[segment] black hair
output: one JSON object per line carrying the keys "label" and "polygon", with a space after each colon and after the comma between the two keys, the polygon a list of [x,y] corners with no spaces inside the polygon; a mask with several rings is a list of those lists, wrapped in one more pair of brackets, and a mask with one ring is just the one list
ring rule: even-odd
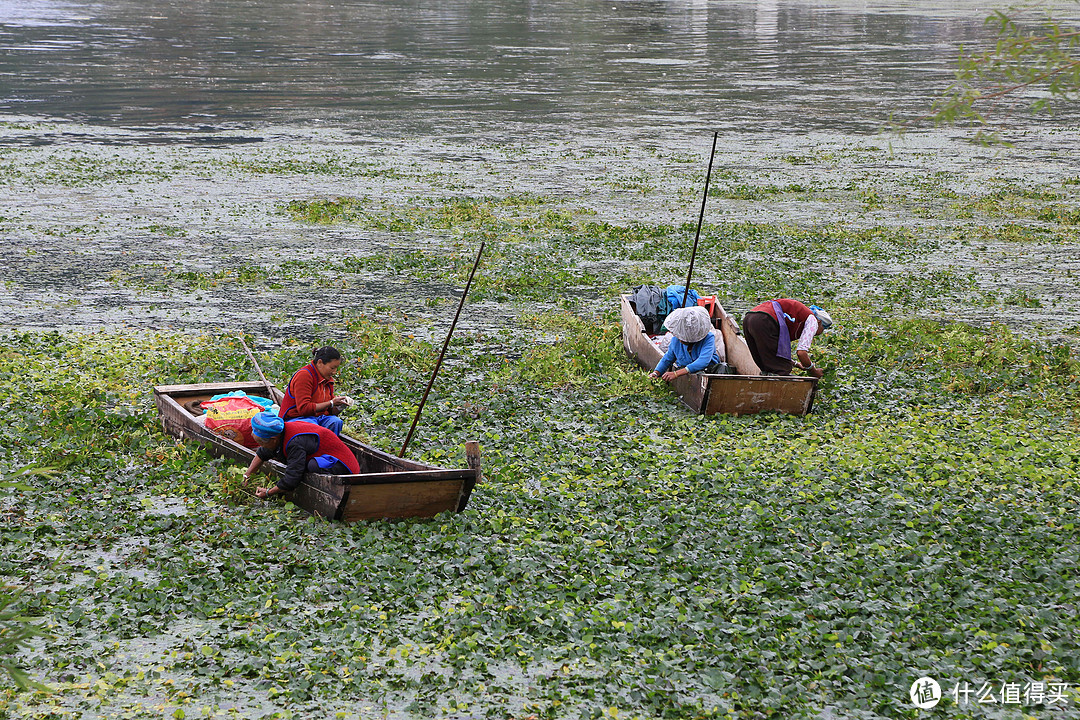
{"label": "black hair", "polygon": [[324,346],[317,349],[313,350],[313,363],[321,362],[328,363],[341,358],[341,353],[335,348],[331,346]]}

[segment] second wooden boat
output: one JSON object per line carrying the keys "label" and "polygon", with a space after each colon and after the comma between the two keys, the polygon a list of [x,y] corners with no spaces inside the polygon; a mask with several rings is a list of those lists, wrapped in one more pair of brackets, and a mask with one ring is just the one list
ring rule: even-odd
{"label": "second wooden boat", "polygon": [[[317,516],[348,522],[388,518],[431,517],[446,510],[459,512],[465,509],[472,491],[481,476],[478,444],[473,442],[466,444],[467,469],[445,469],[397,457],[342,434],[342,439],[355,454],[361,470],[359,475],[307,474],[298,487],[283,497]],[[240,390],[252,395],[267,395],[266,388],[260,381],[158,386],[154,388],[155,399],[165,431],[179,438],[200,443],[213,455],[232,459],[247,464],[254,458],[254,450],[214,433],[199,422],[202,410],[198,405],[214,396]],[[264,463],[272,478],[285,472],[285,465],[277,461]],[[274,389],[275,401],[280,400],[281,392]]]}
{"label": "second wooden boat", "polygon": [[[727,340],[729,361],[733,355],[739,358],[739,364],[752,368],[753,374],[721,375],[698,373],[677,378],[669,384],[686,406],[696,413],[708,415],[718,413],[741,415],[772,411],[804,416],[811,411],[817,387],[817,378],[797,376],[768,376],[759,374],[741,337],[736,336],[732,326],[724,329],[724,335]],[[650,371],[654,369],[664,354],[646,333],[644,325],[635,312],[627,295],[622,295],[621,301],[622,336],[625,350],[643,368]]]}

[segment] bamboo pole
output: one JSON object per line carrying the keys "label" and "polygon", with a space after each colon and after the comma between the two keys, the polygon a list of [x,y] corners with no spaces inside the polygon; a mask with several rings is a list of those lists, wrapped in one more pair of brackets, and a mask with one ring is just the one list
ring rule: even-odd
{"label": "bamboo pole", "polygon": [[712,148],[710,155],[705,183],[705,185],[694,242],[687,275],[682,302],[680,307],[685,307],[691,282],[694,265],[706,204],[716,146],[719,131],[715,131],[713,139]]}
{"label": "bamboo pole", "polygon": [[253,363],[267,391],[268,398],[272,403],[277,401],[274,396],[273,388],[264,374],[257,360],[247,345],[243,336],[237,336],[249,358]]}
{"label": "bamboo pole", "polygon": [[425,404],[441,366],[447,349],[469,291],[472,281],[481,259],[485,244],[481,242],[472,270],[460,299],[458,307],[443,345],[435,367],[416,412],[412,425],[400,451],[399,457],[403,457],[413,436]]}

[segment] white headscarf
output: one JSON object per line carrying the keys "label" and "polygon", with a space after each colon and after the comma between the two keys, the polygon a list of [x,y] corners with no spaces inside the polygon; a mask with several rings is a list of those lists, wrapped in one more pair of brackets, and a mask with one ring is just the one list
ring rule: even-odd
{"label": "white headscarf", "polygon": [[705,338],[713,329],[708,310],[700,306],[695,306],[684,308],[678,308],[671,312],[664,321],[664,325],[668,328],[675,337],[684,343],[690,344],[695,343]]}
{"label": "white headscarf", "polygon": [[830,315],[823,309],[816,305],[811,305],[810,308],[813,313],[814,314],[823,330],[827,330],[831,328],[833,324],[833,321]]}

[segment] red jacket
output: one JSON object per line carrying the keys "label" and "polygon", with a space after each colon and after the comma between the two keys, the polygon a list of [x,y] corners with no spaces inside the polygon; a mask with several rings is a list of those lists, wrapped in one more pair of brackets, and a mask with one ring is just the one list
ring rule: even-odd
{"label": "red jacket", "polygon": [[[784,318],[788,326],[789,337],[794,343],[802,334],[806,320],[813,314],[809,307],[801,302],[791,299],[778,299],[774,301],[780,304],[782,312],[794,319],[794,321]],[[775,318],[775,313],[772,306],[773,300],[768,300],[754,307],[748,312],[764,312]]]}
{"label": "red jacket", "polygon": [[330,414],[328,409],[320,412],[315,411],[315,404],[331,401],[334,396],[334,379],[324,379],[317,371],[312,362],[297,371],[292,377],[287,387],[280,405],[279,416],[286,420],[290,420],[300,417],[307,417]]}
{"label": "red jacket", "polygon": [[[360,470],[358,462],[354,453],[335,433],[312,422],[306,421],[290,421],[285,424],[284,437],[282,443],[283,454],[288,461],[289,442],[296,436],[311,434],[318,436],[318,445],[315,452],[310,456],[330,455],[347,466],[352,474],[359,474]],[[308,457],[304,459],[305,463],[312,458]]]}

